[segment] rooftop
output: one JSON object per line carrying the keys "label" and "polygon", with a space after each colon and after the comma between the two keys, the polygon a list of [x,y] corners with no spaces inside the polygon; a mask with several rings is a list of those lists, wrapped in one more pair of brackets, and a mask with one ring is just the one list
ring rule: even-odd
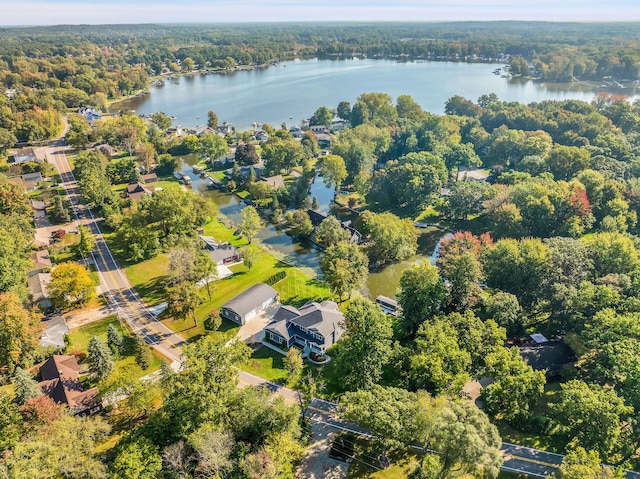
{"label": "rooftop", "polygon": [[243,316],[249,313],[264,303],[271,298],[279,294],[270,286],[264,283],[260,283],[252,286],[227,302],[220,307],[229,309]]}

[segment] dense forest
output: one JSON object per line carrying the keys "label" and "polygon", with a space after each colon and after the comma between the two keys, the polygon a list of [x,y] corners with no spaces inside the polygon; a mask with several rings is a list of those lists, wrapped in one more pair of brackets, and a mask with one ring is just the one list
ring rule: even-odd
{"label": "dense forest", "polygon": [[617,81],[636,81],[640,71],[638,40],[634,24],[567,24],[504,22],[483,23],[393,24],[309,24],[305,26],[286,24],[168,26],[164,25],[103,26],[70,26],[0,29],[0,89],[9,96],[0,100],[0,147],[19,141],[41,141],[51,137],[59,128],[59,114],[70,108],[89,106],[104,109],[108,101],[145,89],[149,77],[166,72],[252,67],[297,57],[342,58],[354,56],[459,61],[493,61],[510,62],[512,73],[552,81],[594,80],[612,76]]}

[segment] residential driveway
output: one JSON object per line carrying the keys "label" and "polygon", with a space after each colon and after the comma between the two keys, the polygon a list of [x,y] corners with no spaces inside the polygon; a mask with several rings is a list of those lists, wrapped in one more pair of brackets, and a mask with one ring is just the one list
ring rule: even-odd
{"label": "residential driveway", "polygon": [[115,311],[106,306],[98,308],[87,308],[70,312],[65,314],[66,324],[71,329],[79,327],[104,318],[115,313]]}
{"label": "residential driveway", "polygon": [[277,303],[266,310],[249,320],[245,325],[241,326],[235,338],[239,339],[248,343],[257,342],[261,342],[263,336],[261,332],[269,323],[280,306],[281,304]]}
{"label": "residential driveway", "polygon": [[325,424],[320,424],[316,422],[312,422],[312,442],[306,450],[304,458],[296,470],[296,479],[340,479],[345,478],[349,467],[347,463],[330,458],[329,454],[332,438],[336,435],[336,431]]}
{"label": "residential driveway", "polygon": [[47,347],[52,346],[58,348],[65,348],[64,337],[68,331],[68,328],[64,318],[62,315],[57,314],[50,317],[44,321],[44,331],[40,340],[40,345]]}

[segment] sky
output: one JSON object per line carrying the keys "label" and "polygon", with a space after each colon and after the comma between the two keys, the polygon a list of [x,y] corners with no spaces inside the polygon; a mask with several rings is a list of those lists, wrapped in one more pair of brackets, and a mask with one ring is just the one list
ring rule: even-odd
{"label": "sky", "polygon": [[136,23],[176,23],[306,21],[452,21],[477,20],[586,21],[640,21],[640,0],[487,0],[482,1],[468,0],[241,0],[41,0],[0,0],[0,25],[111,24]]}

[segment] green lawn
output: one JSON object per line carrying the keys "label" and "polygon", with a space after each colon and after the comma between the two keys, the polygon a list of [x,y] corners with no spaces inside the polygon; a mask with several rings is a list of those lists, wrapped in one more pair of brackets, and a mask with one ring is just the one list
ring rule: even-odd
{"label": "green lawn", "polygon": [[[174,321],[169,319],[165,321],[168,327],[188,338],[198,337],[205,333],[204,326],[204,321],[213,309],[219,309],[221,305],[255,284],[261,283],[279,271],[285,270],[288,277],[273,286],[280,295],[281,303],[299,306],[310,300],[321,301],[330,297],[330,291],[325,284],[307,275],[299,269],[290,266],[278,260],[268,253],[260,249],[255,245],[249,246],[257,252],[255,263],[250,271],[241,263],[230,268],[235,274],[230,277],[217,281],[213,284],[211,301],[207,298],[206,288],[200,289],[203,302],[196,312],[199,324],[195,325],[192,319]],[[127,272],[134,283],[134,278],[146,278],[144,285],[156,282],[150,276],[140,275],[132,278],[127,267]],[[144,290],[147,297],[151,295],[150,291]]]}
{"label": "green lawn", "polygon": [[248,363],[242,366],[241,369],[270,381],[280,384],[287,384],[288,376],[283,361],[283,356],[270,348],[262,346],[253,353]]}
{"label": "green lawn", "polygon": [[153,258],[137,263],[125,266],[125,271],[130,281],[147,305],[155,305],[165,300],[164,289],[164,280],[167,273],[168,263],[168,258],[166,254],[161,254]]}
{"label": "green lawn", "polygon": [[118,377],[138,378],[151,373],[159,368],[162,362],[161,356],[154,351],[150,367],[146,370],[142,370],[135,360],[133,352],[134,337],[127,328],[123,326],[115,316],[108,317],[71,330],[68,335],[69,346],[67,350],[70,354],[87,353],[88,345],[92,337],[97,336],[106,343],[107,341],[107,330],[110,324],[114,324],[124,336],[124,351],[116,361],[116,368],[109,378],[109,381],[117,381]]}

